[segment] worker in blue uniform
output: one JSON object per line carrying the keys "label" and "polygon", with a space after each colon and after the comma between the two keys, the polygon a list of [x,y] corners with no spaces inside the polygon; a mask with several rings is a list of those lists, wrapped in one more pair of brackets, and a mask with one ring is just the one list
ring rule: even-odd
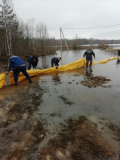
{"label": "worker in blue uniform", "polygon": [[32,81],[29,75],[26,71],[26,69],[25,62],[18,56],[11,56],[9,59],[9,65],[8,69],[6,73],[7,73],[7,75],[11,68],[12,68],[14,76],[15,85],[17,86],[18,84],[18,76],[21,71],[29,81],[31,84],[32,82]]}
{"label": "worker in blue uniform", "polygon": [[51,60],[51,66],[52,68],[55,64],[57,70],[57,68],[58,68],[60,60],[61,60],[61,57],[53,57]]}
{"label": "worker in blue uniform", "polygon": [[86,67],[88,67],[88,63],[90,62],[90,66],[92,66],[92,57],[93,55],[95,60],[95,54],[92,49],[87,49],[84,54],[83,57],[87,56],[86,57]]}
{"label": "worker in blue uniform", "polygon": [[31,68],[31,66],[35,69],[36,69],[38,62],[39,61],[37,56],[29,56],[27,60],[28,62],[28,70],[32,69]]}

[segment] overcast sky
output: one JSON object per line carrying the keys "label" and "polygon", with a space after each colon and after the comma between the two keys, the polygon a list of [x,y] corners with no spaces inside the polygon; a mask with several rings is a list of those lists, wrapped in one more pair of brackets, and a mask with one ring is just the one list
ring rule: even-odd
{"label": "overcast sky", "polygon": [[105,26],[109,25],[120,24],[120,0],[13,0],[14,7],[15,11],[19,18],[25,21],[25,22],[29,20],[30,19],[34,19],[35,22],[41,22],[47,25],[49,34],[49,36],[54,37],[58,37],[59,39],[59,28],[62,27],[66,38],[75,38],[75,36],[82,38],[97,38],[104,39],[102,38],[113,39],[120,39],[120,25],[118,26],[102,28],[92,29],[64,29],[67,28],[86,28],[100,26]]}

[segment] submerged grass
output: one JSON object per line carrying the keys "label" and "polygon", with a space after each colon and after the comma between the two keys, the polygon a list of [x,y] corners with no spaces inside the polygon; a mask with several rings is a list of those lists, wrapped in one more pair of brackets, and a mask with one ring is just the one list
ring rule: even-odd
{"label": "submerged grass", "polygon": [[67,105],[71,105],[75,103],[71,101],[63,95],[62,95],[58,97],[63,100],[63,102]]}

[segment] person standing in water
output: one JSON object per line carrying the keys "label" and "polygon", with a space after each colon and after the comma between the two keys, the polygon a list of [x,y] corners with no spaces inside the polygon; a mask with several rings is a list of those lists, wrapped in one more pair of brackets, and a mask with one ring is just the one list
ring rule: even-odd
{"label": "person standing in water", "polygon": [[95,60],[95,54],[92,49],[87,49],[84,54],[83,57],[87,56],[86,57],[86,67],[88,67],[88,63],[90,62],[90,66],[92,66],[92,56],[93,56]]}

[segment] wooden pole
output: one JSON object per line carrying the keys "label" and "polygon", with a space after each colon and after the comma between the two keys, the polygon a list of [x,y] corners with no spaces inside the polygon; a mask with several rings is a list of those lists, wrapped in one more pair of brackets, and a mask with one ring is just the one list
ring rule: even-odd
{"label": "wooden pole", "polygon": [[62,33],[61,35],[62,31],[61,33],[62,30],[60,26],[60,50],[62,54]]}
{"label": "wooden pole", "polygon": [[63,33],[62,29],[61,27],[61,32],[63,36],[65,43],[66,46],[68,51],[69,51],[69,49],[67,43],[67,42]]}
{"label": "wooden pole", "polygon": [[10,73],[6,74],[6,86],[9,86],[9,74]]}

